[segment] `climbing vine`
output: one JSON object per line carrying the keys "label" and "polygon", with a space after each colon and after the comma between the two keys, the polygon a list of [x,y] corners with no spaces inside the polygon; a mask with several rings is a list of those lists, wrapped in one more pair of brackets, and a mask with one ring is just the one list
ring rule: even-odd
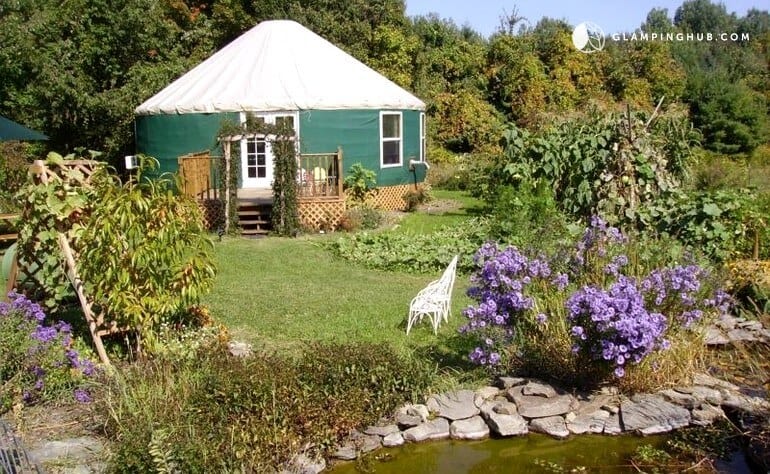
{"label": "climbing vine", "polygon": [[[252,135],[264,135],[270,143],[274,160],[274,180],[272,184],[273,196],[272,226],[275,233],[284,236],[295,236],[299,231],[299,222],[296,184],[297,180],[297,146],[294,139],[295,135],[293,127],[287,123],[269,124],[260,119],[252,114],[248,114],[244,123],[240,125],[236,125],[231,122],[223,123],[219,133],[220,141],[229,140],[232,145],[231,156],[239,156],[239,140],[233,138]],[[230,165],[230,195],[225,198],[230,200],[228,220],[232,223],[237,223],[237,189],[238,177],[235,170],[240,167]],[[222,185],[229,178],[225,175],[222,179]]]}

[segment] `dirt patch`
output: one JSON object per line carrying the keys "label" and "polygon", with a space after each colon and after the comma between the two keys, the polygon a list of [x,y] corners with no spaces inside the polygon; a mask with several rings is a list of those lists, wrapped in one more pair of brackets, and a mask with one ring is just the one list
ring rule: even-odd
{"label": "dirt patch", "polygon": [[453,211],[456,211],[462,208],[462,203],[458,201],[450,199],[436,199],[418,206],[417,210],[430,214],[441,214]]}

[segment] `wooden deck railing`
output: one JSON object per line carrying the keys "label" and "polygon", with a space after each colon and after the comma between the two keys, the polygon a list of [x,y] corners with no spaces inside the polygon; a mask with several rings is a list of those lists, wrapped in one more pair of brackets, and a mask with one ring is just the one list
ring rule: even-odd
{"label": "wooden deck railing", "polygon": [[208,151],[193,153],[178,157],[179,170],[182,186],[181,192],[186,195],[198,199],[219,199],[219,190],[217,189],[216,178],[219,163],[217,157],[212,157]]}
{"label": "wooden deck railing", "polygon": [[299,155],[299,167],[297,176],[298,188],[298,196],[300,200],[310,201],[317,200],[336,200],[344,198],[343,189],[343,181],[341,175],[342,169],[342,149],[338,148],[336,153],[303,154]]}

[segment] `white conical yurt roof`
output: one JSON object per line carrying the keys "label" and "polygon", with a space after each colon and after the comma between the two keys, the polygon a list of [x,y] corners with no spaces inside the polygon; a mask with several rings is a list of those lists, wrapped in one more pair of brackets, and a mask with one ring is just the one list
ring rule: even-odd
{"label": "white conical yurt roof", "polygon": [[324,109],[424,109],[425,105],[422,101],[318,35],[296,22],[287,20],[264,21],[239,37],[136,108],[135,113],[141,115],[166,114]]}

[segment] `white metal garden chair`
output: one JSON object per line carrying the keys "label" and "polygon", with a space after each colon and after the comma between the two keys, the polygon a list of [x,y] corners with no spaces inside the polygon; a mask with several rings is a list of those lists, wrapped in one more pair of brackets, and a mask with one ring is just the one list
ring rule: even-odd
{"label": "white metal garden chair", "polygon": [[456,254],[442,275],[440,279],[430,283],[411,300],[406,332],[408,335],[414,323],[422,320],[426,316],[430,319],[435,335],[442,320],[447,323],[449,314],[451,307],[451,298],[456,272],[458,257]]}

